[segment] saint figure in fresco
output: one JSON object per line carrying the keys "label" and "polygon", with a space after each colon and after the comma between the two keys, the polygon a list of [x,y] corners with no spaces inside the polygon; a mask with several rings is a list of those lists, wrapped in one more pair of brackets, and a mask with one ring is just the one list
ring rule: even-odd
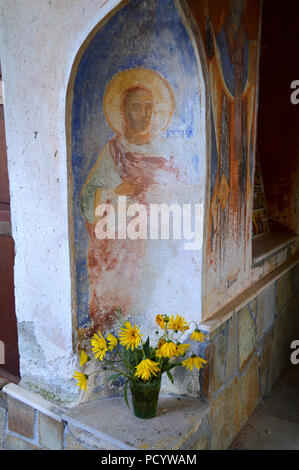
{"label": "saint figure in fresco", "polygon": [[209,225],[210,236],[208,248],[209,264],[215,268],[212,275],[232,259],[229,252],[229,247],[225,240],[229,239],[234,251],[247,249],[250,235],[250,220],[249,214],[252,185],[253,154],[256,128],[255,118],[257,102],[256,86],[260,1],[256,0],[200,0],[196,2],[188,0],[190,8],[197,20],[205,46],[209,79],[213,131],[212,138],[211,190]]}
{"label": "saint figure in fresco", "polygon": [[172,89],[168,81],[155,71],[141,68],[137,68],[120,72],[111,79],[106,88],[103,101],[103,108],[107,122],[116,134],[107,144],[101,152],[82,189],[80,199],[80,207],[89,235],[89,243],[87,259],[90,293],[90,310],[91,332],[99,328],[103,330],[110,327],[115,317],[115,311],[119,307],[128,312],[131,308],[138,290],[138,282],[143,265],[143,258],[147,240],[117,239],[117,229],[115,239],[98,239],[95,234],[96,222],[95,209],[99,204],[110,203],[117,210],[117,196],[126,196],[128,204],[136,202],[146,205],[150,203],[149,196],[153,188],[165,183],[174,183],[177,179],[178,173],[171,159],[157,154],[152,145],[153,140],[168,127],[174,111],[174,98]]}

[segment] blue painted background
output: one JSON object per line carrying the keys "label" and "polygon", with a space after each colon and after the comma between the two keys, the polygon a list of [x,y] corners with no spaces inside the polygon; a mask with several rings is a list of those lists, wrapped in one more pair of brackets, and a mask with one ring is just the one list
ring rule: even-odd
{"label": "blue painted background", "polygon": [[[113,16],[99,32],[93,37],[81,59],[78,68],[74,86],[74,97],[72,111],[72,155],[73,191],[74,245],[76,262],[78,327],[87,326],[89,319],[89,288],[86,258],[88,243],[88,236],[79,207],[79,197],[81,189],[103,148],[112,136],[113,132],[106,123],[102,106],[103,96],[106,85],[114,75],[120,71],[136,67],[150,68],[162,74],[171,84],[175,93],[176,109],[168,130],[162,135],[163,139],[180,138],[184,149],[185,142],[192,140],[197,135],[198,125],[196,112],[200,105],[200,96],[198,88],[198,72],[194,53],[191,42],[172,0],[131,0],[131,2]],[[191,170],[190,174],[196,176],[200,171],[199,158],[195,144],[188,147],[188,157],[181,152],[182,158],[187,158]]]}

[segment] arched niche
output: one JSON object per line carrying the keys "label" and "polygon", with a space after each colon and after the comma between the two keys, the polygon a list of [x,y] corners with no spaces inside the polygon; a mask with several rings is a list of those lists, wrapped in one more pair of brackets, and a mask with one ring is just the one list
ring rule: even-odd
{"label": "arched niche", "polygon": [[[190,320],[201,321],[201,305],[204,220],[204,205],[206,194],[206,164],[207,146],[206,123],[206,89],[197,40],[186,16],[183,2],[171,0],[158,1],[132,0],[122,3],[92,31],[78,52],[71,73],[67,94],[67,110],[66,117],[69,182],[69,214],[72,275],[73,317],[77,338],[82,345],[97,329],[112,331],[115,327],[115,311],[119,305],[130,321],[139,323],[145,335],[153,333],[155,315],[159,313],[180,313]],[[115,204],[115,191],[126,179],[128,172],[130,182],[137,180],[146,186],[131,202],[150,204],[190,204],[195,223],[195,204],[201,207],[196,233],[197,249],[186,249],[187,240],[182,230],[181,239],[175,240],[170,236],[170,240],[117,240],[99,240],[94,237],[96,222],[93,211],[98,202]],[[119,123],[125,116],[117,117],[117,110],[123,114],[123,98],[118,96],[119,90],[126,91],[124,80],[128,80],[127,89],[144,88],[152,97],[153,110],[150,118],[151,136],[146,144],[130,140]],[[142,168],[127,164],[135,159],[144,161]],[[156,167],[161,173],[156,180]],[[149,184],[146,178],[150,175],[152,179]],[[154,191],[148,187],[155,183]]]}

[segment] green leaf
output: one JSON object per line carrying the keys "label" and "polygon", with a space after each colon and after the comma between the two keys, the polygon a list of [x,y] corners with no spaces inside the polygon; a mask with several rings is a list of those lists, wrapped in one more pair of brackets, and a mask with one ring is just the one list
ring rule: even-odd
{"label": "green leaf", "polygon": [[134,367],[135,363],[135,357],[134,352],[129,349],[123,352],[123,356],[126,362],[127,361],[130,365],[132,367]]}
{"label": "green leaf", "polygon": [[169,364],[165,369],[166,372],[169,371],[174,368],[177,367],[181,366],[181,362],[174,362],[176,363]]}
{"label": "green leaf", "polygon": [[140,363],[143,358],[143,354],[142,350],[135,349],[133,353],[134,357],[134,367],[135,367]]}
{"label": "green leaf", "polygon": [[143,347],[145,355],[147,356],[145,357],[149,357],[150,353],[150,341],[149,337],[148,337],[146,342]]}
{"label": "green leaf", "polygon": [[167,358],[161,358],[160,361],[160,365],[161,363],[160,368],[163,373],[164,372],[168,370],[169,363],[169,359]]}
{"label": "green leaf", "polygon": [[118,373],[116,374],[114,374],[110,376],[107,378],[106,379],[107,382],[110,381],[113,383],[114,382],[122,375]]}
{"label": "green leaf", "polygon": [[166,370],[167,375],[170,380],[172,384],[174,383],[172,374],[168,371],[170,370]]}
{"label": "green leaf", "polygon": [[128,401],[127,392],[128,385],[129,381],[128,380],[125,382],[124,391],[124,398],[126,403],[129,408],[130,408]]}

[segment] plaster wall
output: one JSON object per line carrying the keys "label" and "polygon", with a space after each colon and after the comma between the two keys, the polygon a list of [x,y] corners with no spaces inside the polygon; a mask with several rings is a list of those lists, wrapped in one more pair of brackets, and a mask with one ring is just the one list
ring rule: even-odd
{"label": "plaster wall", "polygon": [[71,379],[77,356],[73,355],[72,332],[71,288],[69,252],[67,190],[67,170],[65,124],[65,103],[67,86],[72,66],[78,49],[95,25],[112,9],[117,5],[119,1],[51,0],[41,2],[37,0],[2,0],[0,6],[1,31],[0,50],[4,88],[4,101],[12,222],[12,234],[15,241],[15,294],[19,336],[20,366],[23,384],[46,390],[65,400],[74,399],[76,393]]}

